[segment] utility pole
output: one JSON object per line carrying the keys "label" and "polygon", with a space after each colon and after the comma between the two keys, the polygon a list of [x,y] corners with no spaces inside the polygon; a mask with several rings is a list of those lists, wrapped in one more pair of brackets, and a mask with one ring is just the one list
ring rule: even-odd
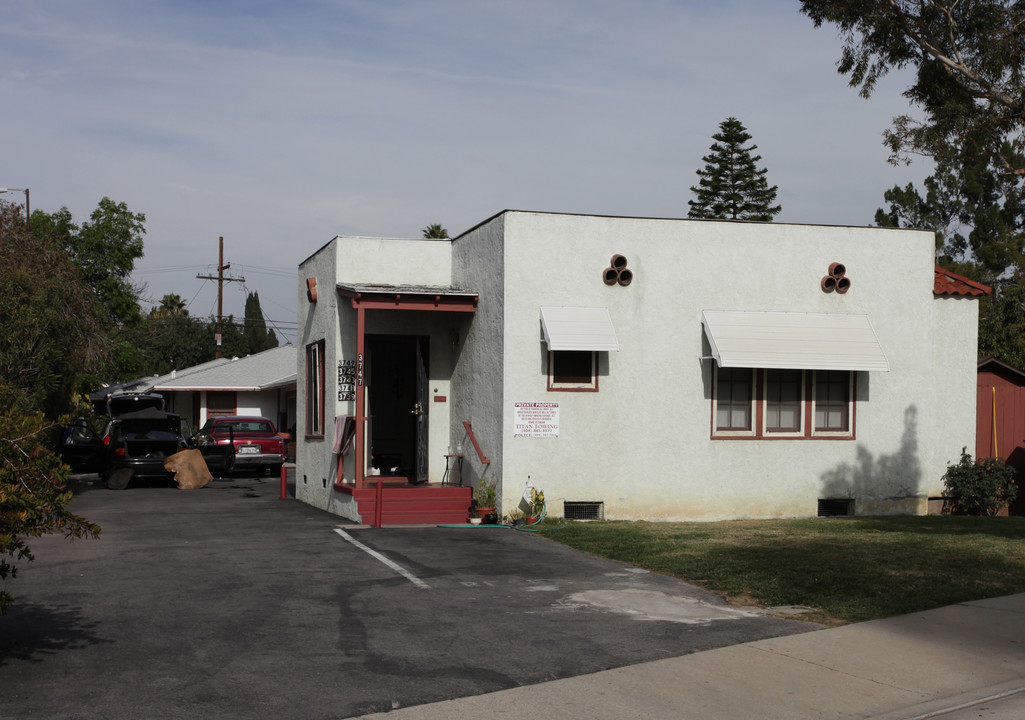
{"label": "utility pole", "polygon": [[245,277],[224,277],[224,270],[230,269],[230,263],[225,264],[223,258],[223,235],[219,239],[219,250],[218,273],[216,277],[212,276],[197,275],[197,279],[216,280],[218,284],[218,301],[217,316],[216,339],[216,349],[215,358],[219,359],[223,356],[221,352],[222,338],[223,289],[224,282],[245,282]]}

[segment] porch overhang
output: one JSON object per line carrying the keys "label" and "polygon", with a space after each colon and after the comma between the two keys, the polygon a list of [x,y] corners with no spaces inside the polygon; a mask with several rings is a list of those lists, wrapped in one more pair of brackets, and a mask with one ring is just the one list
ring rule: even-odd
{"label": "porch overhang", "polygon": [[889,364],[867,315],[853,314],[733,311],[703,310],[702,323],[714,358],[720,367],[820,370],[889,371]]}
{"label": "porch overhang", "polygon": [[362,284],[337,283],[337,291],[340,297],[348,298],[353,308],[373,309],[437,311],[458,312],[476,312],[479,297],[478,293],[454,287],[402,285]]}

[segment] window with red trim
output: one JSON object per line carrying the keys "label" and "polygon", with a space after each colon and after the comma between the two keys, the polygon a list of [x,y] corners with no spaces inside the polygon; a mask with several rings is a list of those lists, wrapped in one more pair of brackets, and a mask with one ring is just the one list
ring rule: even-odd
{"label": "window with red trim", "polygon": [[325,398],[324,381],[324,356],[325,342],[322,340],[306,346],[306,411],[305,436],[310,437],[324,437],[324,402]]}
{"label": "window with red trim", "polygon": [[855,373],[850,371],[808,371],[789,369],[714,368],[712,407],[712,437],[717,438],[854,438],[855,403],[854,399]]}
{"label": "window with red trim", "polygon": [[236,414],[236,393],[232,391],[207,391],[207,417],[213,417],[230,416]]}
{"label": "window with red trim", "polygon": [[714,402],[715,430],[721,434],[748,434],[753,432],[754,371],[750,369],[736,368],[716,368],[716,374]]}
{"label": "window with red trim", "polygon": [[548,391],[598,391],[597,352],[591,351],[560,351],[548,351]]}

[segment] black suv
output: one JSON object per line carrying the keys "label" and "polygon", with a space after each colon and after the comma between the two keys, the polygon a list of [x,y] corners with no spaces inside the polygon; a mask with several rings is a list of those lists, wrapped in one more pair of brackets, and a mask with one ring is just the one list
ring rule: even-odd
{"label": "black suv", "polygon": [[[188,421],[177,414],[165,412],[163,398],[159,394],[116,394],[108,398],[107,404],[110,420],[101,439],[81,420],[70,426],[62,436],[61,457],[74,470],[80,472],[98,472],[109,488],[123,490],[134,477],[156,477],[171,478],[172,474],[164,469],[164,459],[182,450],[196,447]],[[234,458],[233,445],[223,446],[199,446],[210,472],[215,475],[225,475],[231,468]]]}

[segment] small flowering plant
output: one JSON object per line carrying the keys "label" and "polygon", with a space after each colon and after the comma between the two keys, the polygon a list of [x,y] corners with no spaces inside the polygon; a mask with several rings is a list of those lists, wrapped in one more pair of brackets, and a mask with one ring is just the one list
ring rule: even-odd
{"label": "small flowering plant", "polygon": [[532,487],[530,490],[529,516],[533,517],[540,517],[544,511],[545,505],[545,497],[543,491]]}

